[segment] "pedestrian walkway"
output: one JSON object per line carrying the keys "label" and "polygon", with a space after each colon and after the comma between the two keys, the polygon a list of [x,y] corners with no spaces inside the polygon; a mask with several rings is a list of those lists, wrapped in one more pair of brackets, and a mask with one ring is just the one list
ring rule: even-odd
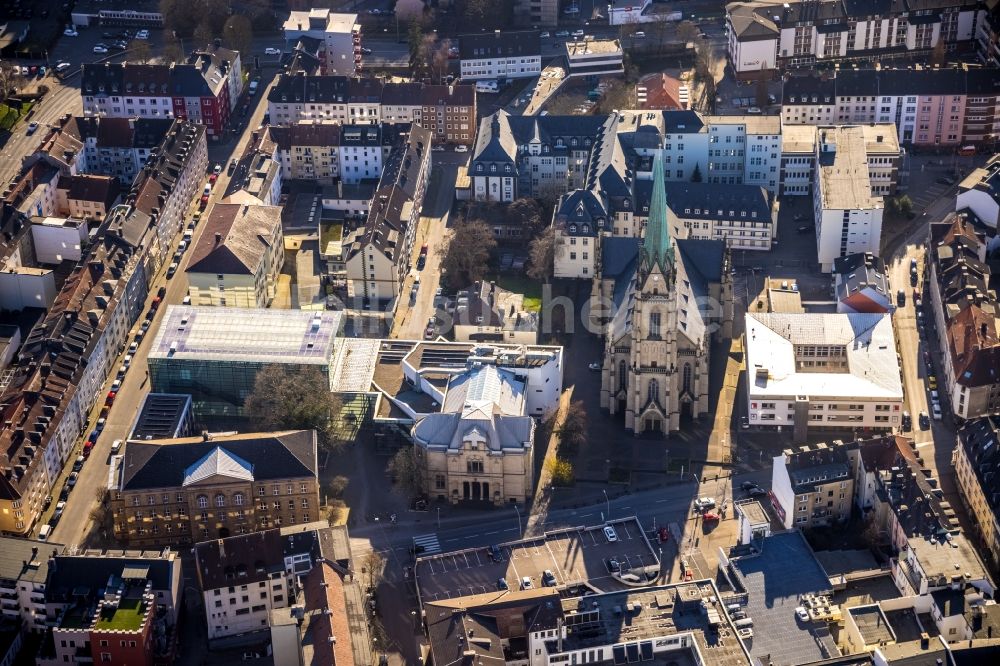
{"label": "pedestrian walkway", "polygon": [[441,548],[438,537],[436,533],[413,536],[414,553],[420,556],[425,556],[437,554],[441,552]]}

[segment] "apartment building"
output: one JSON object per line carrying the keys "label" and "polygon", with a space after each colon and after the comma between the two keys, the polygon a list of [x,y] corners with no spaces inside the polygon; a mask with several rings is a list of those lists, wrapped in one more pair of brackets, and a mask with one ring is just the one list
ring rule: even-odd
{"label": "apartment building", "polygon": [[[958,589],[968,593],[973,592],[992,597],[995,592],[995,586],[972,542],[962,530],[936,479],[929,477],[916,457],[899,454],[892,464],[879,469],[876,474],[877,492],[871,516],[882,537],[896,555],[890,558],[890,574],[902,596],[932,595]],[[938,611],[933,618],[939,622],[948,614]],[[945,635],[959,636],[945,627]]]}
{"label": "apartment building", "polygon": [[207,136],[214,140],[221,138],[228,124],[235,101],[242,89],[240,57],[238,53],[218,46],[193,53],[186,62],[169,64],[107,63],[83,64],[81,85],[84,115],[115,118],[171,118],[184,119],[204,125]]}
{"label": "apartment building", "polygon": [[949,147],[993,141],[1000,133],[1000,72],[994,68],[928,68],[918,66],[912,69],[896,69],[881,67],[870,69],[840,69],[824,76],[790,76],[784,81],[781,118],[785,126],[798,124],[895,123],[899,142],[922,147]]}
{"label": "apartment building", "polygon": [[384,302],[398,297],[404,280],[409,271],[421,208],[429,177],[431,162],[431,132],[413,124],[407,134],[401,135],[388,156],[365,222],[343,237],[343,253],[349,296]]}
{"label": "apartment building", "polygon": [[797,450],[787,449],[774,458],[771,487],[773,496],[772,502],[778,517],[786,529],[796,528],[806,529],[844,523],[850,518],[855,494],[854,484],[858,453],[857,448],[836,440],[830,445],[821,443],[814,447],[804,446]]}
{"label": "apartment building", "polygon": [[[779,207],[778,200],[762,187],[742,184],[696,183],[672,181],[665,183],[668,223],[673,237],[683,238],[723,240],[730,249],[768,251],[776,241],[777,219]],[[637,214],[642,220],[648,217],[652,181],[643,179],[635,182]]]}
{"label": "apartment building", "polygon": [[979,3],[974,0],[950,0],[938,3],[917,2],[885,7],[862,3],[855,4],[830,1],[793,0],[782,4],[755,0],[748,2],[732,2],[726,6],[727,50],[728,58],[737,76],[745,80],[764,76],[769,78],[780,70],[812,67],[818,63],[845,62],[883,62],[890,59],[929,55],[940,43],[947,52],[974,49],[977,22],[982,21]]}
{"label": "apartment building", "polygon": [[982,167],[976,168],[959,183],[956,199],[956,211],[967,211],[975,215],[979,222],[995,232],[1000,226],[1000,157],[995,155]]}
{"label": "apartment building", "polygon": [[181,563],[176,553],[167,548],[161,551],[95,552],[56,555],[50,559],[45,595],[48,625],[51,629],[51,640],[43,641],[34,662],[39,666],[54,666],[91,660],[95,663],[125,663],[149,666],[172,662],[175,657],[178,637],[176,632],[181,590]]}
{"label": "apartment building", "polygon": [[835,259],[857,253],[879,254],[884,207],[883,196],[873,194],[870,176],[869,161],[863,128],[855,125],[820,129],[817,159],[816,184],[813,193],[813,211],[816,228],[817,258],[823,273],[832,271]]}
{"label": "apartment building", "polygon": [[8,622],[16,626],[18,632],[41,634],[47,630],[45,593],[49,570],[51,553],[62,548],[63,544],[0,536],[0,547],[4,556],[0,559],[0,615]]}
{"label": "apartment building", "polygon": [[330,121],[342,124],[416,123],[432,132],[437,142],[470,145],[474,144],[477,112],[475,87],[471,85],[438,85],[404,82],[386,82],[376,79],[351,79],[341,76],[313,76],[302,73],[280,75],[268,96],[268,110],[271,124],[292,125],[302,122]]}
{"label": "apartment building", "polygon": [[79,174],[72,176],[60,178],[56,188],[56,206],[59,213],[72,218],[95,221],[103,220],[118,201],[121,188],[117,177]]}
{"label": "apartment building", "polygon": [[515,31],[503,31],[497,30],[490,34],[461,35],[458,40],[460,74],[461,80],[506,80],[539,76],[541,72],[541,43],[540,34],[537,30]]}
{"label": "apartment building", "polygon": [[896,312],[896,295],[889,281],[887,268],[884,261],[870,253],[859,253],[836,259],[833,266],[834,281],[834,292],[837,302],[837,313],[862,313],[879,314]]}
{"label": "apartment building", "polygon": [[253,134],[254,142],[249,145],[237,162],[221,202],[226,203],[245,203],[254,205],[277,206],[281,204],[282,188],[284,179],[276,145],[265,130]]}
{"label": "apartment building", "polygon": [[151,227],[156,233],[150,240],[149,256],[155,269],[166,260],[171,250],[171,240],[184,228],[184,216],[191,202],[202,187],[208,166],[206,131],[202,125],[184,120],[176,120],[155,154],[151,156],[133,182],[130,190],[123,198],[124,206],[117,207],[109,217],[109,228],[127,230],[126,235],[133,234],[145,235],[144,227]]}
{"label": "apartment building", "polygon": [[1000,567],[1000,477],[996,474],[1000,463],[1000,416],[993,415],[968,420],[959,427],[957,435],[958,442],[954,456],[955,473],[963,504],[972,518],[972,525],[985,561],[993,568]]}
{"label": "apartment building", "polygon": [[37,148],[22,160],[22,169],[26,170],[41,160],[58,169],[62,175],[90,174],[117,177],[122,184],[131,183],[149,157],[161,143],[171,127],[173,120],[168,118],[109,118],[74,116],[67,114],[47,129]]}
{"label": "apartment building", "polygon": [[275,146],[275,156],[281,167],[282,180],[311,180],[325,186],[330,186],[341,176],[340,165],[340,140],[342,125],[336,121],[323,121],[319,122],[300,122],[282,126],[272,125],[265,130]]}
{"label": "apartment building", "polygon": [[[775,116],[703,116],[693,111],[624,111],[608,116],[512,116],[502,111],[482,120],[469,169],[473,199],[508,202],[522,196],[556,196],[584,186],[592,171],[600,172],[594,181],[616,178],[631,188],[632,181],[650,177],[654,152],[662,153],[666,180],[761,186],[772,192],[778,192],[781,148],[781,125]],[[616,213],[622,223],[632,224],[632,210]],[[621,204],[632,198],[616,192]],[[590,148],[599,143],[601,148],[592,153]]]}
{"label": "apartment building", "polygon": [[556,27],[559,17],[559,3],[555,0],[516,0],[513,14],[515,25],[521,26],[544,27]]}
{"label": "apartment building", "polygon": [[209,642],[235,635],[269,631],[272,611],[291,607],[301,602],[302,580],[318,565],[327,561],[346,572],[350,568],[351,557],[346,527],[331,527],[325,522],[278,528],[197,543],[193,549],[195,569],[205,608]]}
{"label": "apartment building", "polygon": [[890,316],[885,314],[776,313],[748,313],[745,340],[748,375],[747,411],[751,427],[791,427],[797,441],[804,441],[808,431],[815,428],[865,428],[888,431],[900,426],[904,399]]}
{"label": "apartment building", "polygon": [[126,442],[123,455],[114,459],[115,466],[108,477],[116,538],[132,547],[188,543],[315,521],[319,515],[316,436],[315,431],[288,431],[272,433],[252,433],[143,442]]}
{"label": "apartment building", "polygon": [[185,271],[188,279],[191,304],[201,306],[227,306],[249,308],[263,308],[268,306],[276,295],[278,276],[284,263],[284,248],[281,219],[282,209],[276,206],[218,203],[211,210],[198,243],[194,247]]}
{"label": "apartment building", "polygon": [[987,243],[985,229],[977,228],[966,214],[959,214],[950,222],[931,224],[928,260],[931,309],[940,338],[943,369],[940,389],[955,416],[961,419],[972,419],[1000,412],[1000,335],[997,328],[998,305],[996,292],[990,285],[991,273],[987,260]]}
{"label": "apartment building", "polygon": [[283,26],[285,40],[288,47],[294,47],[304,37],[316,40],[321,73],[327,75],[354,76],[361,67],[362,58],[361,43],[361,27],[356,13],[340,13],[321,8],[315,8],[307,10],[292,11]]}
{"label": "apartment building", "polygon": [[78,267],[69,275],[45,316],[32,328],[18,354],[10,381],[0,398],[4,428],[0,429],[0,445],[6,453],[0,466],[0,532],[13,535],[28,535],[38,518],[44,502],[77,441],[119,353],[125,347],[128,331],[141,313],[147,292],[146,251],[109,232],[106,224],[88,247]]}

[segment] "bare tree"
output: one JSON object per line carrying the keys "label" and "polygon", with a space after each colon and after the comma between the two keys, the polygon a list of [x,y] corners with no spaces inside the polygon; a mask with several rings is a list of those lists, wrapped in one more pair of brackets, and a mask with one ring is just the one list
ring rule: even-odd
{"label": "bare tree", "polygon": [[142,40],[136,39],[129,42],[127,46],[127,50],[130,58],[141,63],[146,63],[152,58],[152,48],[147,40]]}
{"label": "bare tree", "polygon": [[676,32],[678,40],[683,43],[694,42],[698,40],[700,33],[699,29],[692,21],[683,21],[677,25],[677,30]]}
{"label": "bare tree", "polygon": [[441,267],[446,270],[446,278],[450,287],[457,290],[464,288],[482,279],[487,273],[490,252],[495,248],[496,242],[489,227],[482,220],[471,220],[458,224],[446,244],[441,249]]}
{"label": "bare tree", "polygon": [[223,27],[222,36],[223,44],[227,47],[240,53],[243,61],[246,61],[251,50],[253,37],[253,30],[251,22],[249,18],[239,14],[235,14],[228,19]]}
{"label": "bare tree", "polygon": [[388,462],[386,470],[395,481],[397,489],[409,498],[416,497],[424,492],[423,471],[414,446],[404,445]]}
{"label": "bare tree", "polygon": [[257,374],[253,391],[246,399],[244,408],[256,428],[261,431],[276,431],[292,429],[311,429],[316,431],[319,445],[323,450],[338,451],[345,443],[341,433],[342,402],[335,394],[331,393],[327,377],[321,370],[312,368],[290,373],[275,364],[265,368]]}
{"label": "bare tree", "polygon": [[0,99],[5,99],[23,86],[24,78],[20,73],[19,67],[11,65],[8,61],[4,61],[0,63]]}
{"label": "bare tree", "polygon": [[529,245],[529,263],[526,273],[532,279],[547,282],[551,279],[554,273],[555,235],[555,230],[550,227],[534,238]]}

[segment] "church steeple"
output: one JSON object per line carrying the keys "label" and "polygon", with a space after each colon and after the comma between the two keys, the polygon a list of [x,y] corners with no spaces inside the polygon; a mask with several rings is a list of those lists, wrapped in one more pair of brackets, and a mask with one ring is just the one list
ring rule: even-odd
{"label": "church steeple", "polygon": [[662,273],[667,274],[672,268],[674,261],[674,250],[669,236],[665,190],[665,180],[662,153],[658,150],[654,158],[652,175],[653,183],[648,220],[642,249],[643,259],[643,268],[647,273],[652,267],[658,264]]}

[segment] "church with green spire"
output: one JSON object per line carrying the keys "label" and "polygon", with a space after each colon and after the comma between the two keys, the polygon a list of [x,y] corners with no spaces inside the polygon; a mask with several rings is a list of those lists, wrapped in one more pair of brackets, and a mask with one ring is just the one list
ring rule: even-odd
{"label": "church with green spire", "polygon": [[[605,352],[602,367],[601,405],[611,413],[622,418],[626,429],[636,434],[658,432],[665,435],[681,430],[686,423],[708,413],[709,369],[712,342],[732,336],[733,302],[730,257],[724,241],[681,238],[671,236],[663,162],[659,150],[653,156],[651,197],[648,217],[641,239],[604,239],[604,268],[598,279],[598,293],[611,302],[611,316],[604,333]],[[611,266],[621,266],[619,272],[612,272]]]}

